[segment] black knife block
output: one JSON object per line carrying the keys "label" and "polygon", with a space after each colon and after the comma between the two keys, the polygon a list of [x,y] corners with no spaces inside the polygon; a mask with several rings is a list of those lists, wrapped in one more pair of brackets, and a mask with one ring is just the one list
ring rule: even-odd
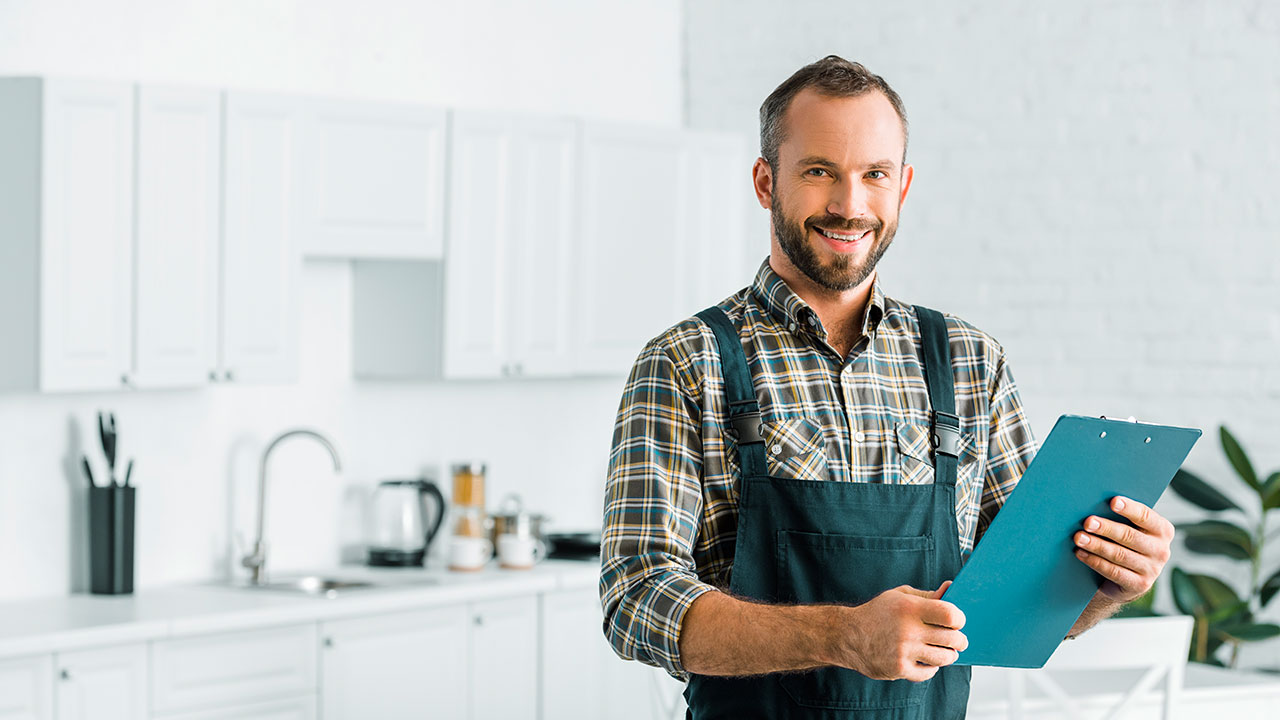
{"label": "black knife block", "polygon": [[134,530],[135,488],[131,486],[113,486],[94,487],[89,490],[89,531],[90,591],[94,594],[129,594],[133,592],[134,572]]}

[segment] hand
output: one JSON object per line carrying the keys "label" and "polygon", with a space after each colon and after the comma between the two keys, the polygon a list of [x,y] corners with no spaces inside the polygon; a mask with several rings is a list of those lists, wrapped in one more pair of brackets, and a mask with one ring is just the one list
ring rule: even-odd
{"label": "hand", "polygon": [[955,662],[959,652],[968,647],[967,639],[960,631],[965,622],[965,615],[954,605],[939,599],[951,583],[947,580],[938,590],[931,592],[903,586],[888,590],[862,605],[848,609],[854,614],[848,625],[849,632],[836,639],[834,664],[852,669],[870,678],[888,680],[903,678],[918,682],[932,678],[940,668]]}
{"label": "hand", "polygon": [[1116,496],[1111,503],[1112,510],[1133,522],[1134,526],[1091,515],[1084,522],[1084,531],[1075,534],[1076,557],[1106,579],[1099,591],[1116,602],[1127,603],[1139,597],[1150,589],[1170,557],[1170,548],[1174,535],[1174,529],[1171,523],[1153,510],[1134,500]]}

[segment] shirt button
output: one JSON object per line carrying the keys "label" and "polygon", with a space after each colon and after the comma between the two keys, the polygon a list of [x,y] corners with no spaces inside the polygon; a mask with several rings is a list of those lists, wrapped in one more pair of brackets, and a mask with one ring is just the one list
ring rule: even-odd
{"label": "shirt button", "polygon": [[771,452],[775,455],[781,454],[782,450],[782,446],[779,444],[774,444],[771,449]]}
{"label": "shirt button", "polygon": [[865,432],[861,431],[857,431],[855,434],[855,440],[858,442],[864,442],[866,438]]}
{"label": "shirt button", "polygon": [[793,322],[788,325],[788,328],[790,332],[795,333],[797,330],[797,325]]}

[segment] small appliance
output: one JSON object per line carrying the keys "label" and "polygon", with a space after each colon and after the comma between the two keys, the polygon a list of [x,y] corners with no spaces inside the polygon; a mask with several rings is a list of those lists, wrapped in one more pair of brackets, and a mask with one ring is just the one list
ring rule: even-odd
{"label": "small appliance", "polygon": [[445,503],[441,492],[435,483],[425,478],[407,480],[387,480],[380,482],[374,492],[372,504],[373,531],[370,545],[368,562],[370,566],[391,567],[423,566],[430,543],[440,530],[445,509]]}

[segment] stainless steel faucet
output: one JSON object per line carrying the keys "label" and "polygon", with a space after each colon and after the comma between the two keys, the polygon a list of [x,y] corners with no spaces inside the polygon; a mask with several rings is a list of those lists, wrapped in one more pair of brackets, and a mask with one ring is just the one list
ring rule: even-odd
{"label": "stainless steel faucet", "polygon": [[292,429],[279,434],[268,444],[261,457],[259,474],[258,499],[257,535],[251,552],[242,558],[241,564],[252,571],[251,584],[260,585],[265,583],[266,546],[264,538],[264,525],[266,497],[266,479],[268,460],[274,448],[287,438],[298,436],[307,436],[315,439],[327,449],[332,458],[335,472],[341,471],[341,466],[338,453],[333,443],[319,432],[307,429]]}

